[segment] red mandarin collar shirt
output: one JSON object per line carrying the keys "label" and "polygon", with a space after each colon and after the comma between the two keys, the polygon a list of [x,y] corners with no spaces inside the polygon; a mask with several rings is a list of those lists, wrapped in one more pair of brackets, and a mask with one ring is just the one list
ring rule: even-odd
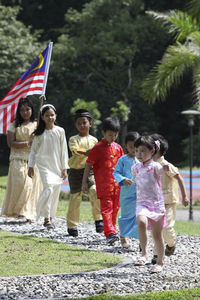
{"label": "red mandarin collar shirt", "polygon": [[98,198],[101,198],[106,196],[113,195],[114,192],[116,188],[118,189],[119,187],[112,174],[114,170],[118,160],[124,153],[122,147],[118,144],[114,142],[113,141],[110,145],[105,139],[103,139],[95,145],[90,151],[87,161],[88,163],[92,164],[96,183],[97,193]]}

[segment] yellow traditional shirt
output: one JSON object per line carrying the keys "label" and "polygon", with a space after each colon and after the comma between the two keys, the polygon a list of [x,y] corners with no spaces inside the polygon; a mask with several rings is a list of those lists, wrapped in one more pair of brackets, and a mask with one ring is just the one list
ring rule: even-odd
{"label": "yellow traditional shirt", "polygon": [[[37,122],[29,122],[28,124],[24,125],[22,124],[21,126],[15,127],[15,121],[13,121],[8,127],[7,131],[14,133],[15,133],[16,137],[16,141],[20,142],[29,141],[31,140],[31,136],[33,132],[36,128],[37,126]],[[30,152],[31,150],[30,148],[26,147],[18,149],[18,148],[11,147],[10,154],[10,161],[13,159],[18,159],[27,160],[28,162]]]}
{"label": "yellow traditional shirt", "polygon": [[85,152],[93,148],[94,146],[98,141],[94,136],[88,135],[90,136],[84,136],[76,135],[71,137],[70,138],[68,144],[72,155],[69,160],[69,167],[75,169],[81,169],[85,168],[86,161],[88,157],[88,156],[79,153],[76,151],[81,151]]}
{"label": "yellow traditional shirt", "polygon": [[178,180],[177,182],[177,180],[174,176],[179,174],[178,168],[173,165],[164,159],[164,155],[157,160],[162,166],[168,163],[169,167],[169,171],[164,173],[161,178],[162,182],[162,190],[165,204],[175,204],[179,203]]}

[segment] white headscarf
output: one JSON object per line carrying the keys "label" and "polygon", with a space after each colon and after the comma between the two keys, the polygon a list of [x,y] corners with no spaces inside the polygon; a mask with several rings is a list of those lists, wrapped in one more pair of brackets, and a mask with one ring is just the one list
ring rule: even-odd
{"label": "white headscarf", "polygon": [[40,113],[42,113],[42,112],[45,107],[49,107],[52,108],[56,113],[56,111],[55,107],[51,104],[47,104],[43,105],[40,109]]}

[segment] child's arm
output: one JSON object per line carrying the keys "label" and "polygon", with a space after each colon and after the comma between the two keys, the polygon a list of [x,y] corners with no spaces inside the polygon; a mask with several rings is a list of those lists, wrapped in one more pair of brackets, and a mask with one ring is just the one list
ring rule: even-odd
{"label": "child's arm", "polygon": [[37,140],[36,142],[37,137],[34,137],[32,146],[30,156],[29,154],[28,169],[29,167],[28,172],[28,176],[32,178],[33,178],[34,174],[34,167],[36,159],[37,147]]}
{"label": "child's arm", "polygon": [[86,151],[77,150],[77,153],[82,154],[86,156],[88,156],[91,149],[90,149]]}
{"label": "child's arm", "polygon": [[34,174],[34,168],[33,167],[29,167],[28,170],[28,176],[31,178],[33,178]]}
{"label": "child's arm", "polygon": [[189,200],[187,196],[184,182],[183,177],[179,174],[177,174],[173,177],[177,179],[181,192],[182,198],[182,204],[185,206],[187,206],[189,202]]}
{"label": "child's arm", "polygon": [[130,179],[126,178],[121,181],[125,186],[129,186],[133,184],[133,181]]}
{"label": "child's arm", "polygon": [[32,143],[32,141],[16,141],[16,137],[15,133],[8,131],[7,136],[7,143],[9,148],[13,147],[14,148],[19,149],[26,148],[30,148]]}
{"label": "child's arm", "polygon": [[133,184],[133,181],[130,179],[124,176],[123,171],[123,162],[121,158],[122,157],[120,157],[115,168],[114,173],[113,171],[113,176],[118,184],[120,185],[118,186],[124,186],[122,185],[129,186]]}
{"label": "child's arm", "polygon": [[61,176],[63,180],[65,180],[67,176],[67,169],[63,169],[62,171],[62,175]]}
{"label": "child's arm", "polygon": [[163,165],[163,170],[164,172],[168,172],[169,170],[169,166],[170,165],[167,164]]}
{"label": "child's arm", "polygon": [[88,192],[88,187],[87,180],[89,175],[90,169],[91,171],[92,166],[91,164],[86,162],[86,164],[83,176],[82,183],[82,189],[83,193],[87,194]]}

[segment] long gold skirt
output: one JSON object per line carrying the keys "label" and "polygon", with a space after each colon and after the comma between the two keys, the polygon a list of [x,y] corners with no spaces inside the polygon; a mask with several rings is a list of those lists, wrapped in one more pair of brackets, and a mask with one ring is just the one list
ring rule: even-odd
{"label": "long gold skirt", "polygon": [[34,219],[36,215],[36,207],[39,196],[42,190],[42,185],[38,169],[36,167],[34,168],[35,174],[32,180],[28,175],[28,161],[18,159],[14,159],[10,161],[6,194],[3,202],[1,215],[9,217],[16,217],[20,215],[24,216],[28,219]]}

